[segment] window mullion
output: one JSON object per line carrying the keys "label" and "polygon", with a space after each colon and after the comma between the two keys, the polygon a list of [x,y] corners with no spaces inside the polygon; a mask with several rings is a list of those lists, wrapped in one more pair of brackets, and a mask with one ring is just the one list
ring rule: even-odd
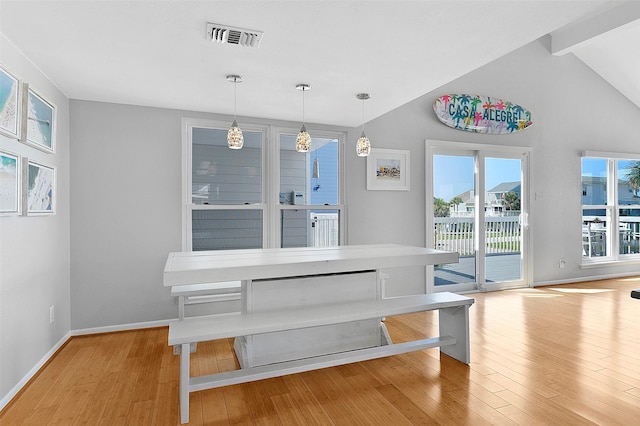
{"label": "window mullion", "polygon": [[607,201],[609,216],[609,229],[607,242],[609,246],[609,252],[608,250],[609,257],[617,257],[618,249],[618,243],[615,230],[617,230],[617,194],[618,190],[617,185],[617,163],[615,159],[608,159],[608,188]]}

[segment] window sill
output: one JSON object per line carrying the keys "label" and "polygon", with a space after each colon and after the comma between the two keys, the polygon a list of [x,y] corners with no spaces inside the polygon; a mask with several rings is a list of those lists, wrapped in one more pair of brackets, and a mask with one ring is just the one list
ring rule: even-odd
{"label": "window sill", "polygon": [[633,259],[622,259],[614,260],[612,259],[600,261],[590,261],[584,262],[579,265],[580,269],[588,269],[601,267],[618,266],[624,266],[629,265],[640,264],[640,258]]}

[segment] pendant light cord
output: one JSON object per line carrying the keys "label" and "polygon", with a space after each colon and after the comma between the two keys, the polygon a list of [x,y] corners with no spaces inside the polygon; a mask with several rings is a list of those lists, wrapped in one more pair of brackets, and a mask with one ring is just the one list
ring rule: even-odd
{"label": "pendant light cord", "polygon": [[234,122],[237,118],[237,78],[234,78]]}
{"label": "pendant light cord", "polygon": [[364,134],[364,105],[365,99],[362,99],[362,130]]}
{"label": "pendant light cord", "polygon": [[307,90],[303,89],[302,92],[303,93],[302,98],[302,113],[303,111],[302,117],[302,121],[304,127],[305,121],[305,100],[304,102],[305,92]]}

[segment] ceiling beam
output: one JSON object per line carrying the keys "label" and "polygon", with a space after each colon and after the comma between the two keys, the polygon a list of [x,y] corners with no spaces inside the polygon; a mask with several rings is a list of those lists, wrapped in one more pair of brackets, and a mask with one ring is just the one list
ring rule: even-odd
{"label": "ceiling beam", "polygon": [[570,52],[575,48],[585,43],[594,38],[633,22],[640,19],[640,2],[635,2],[629,1],[617,7],[610,9],[603,13],[581,20],[579,20],[551,33],[551,52],[553,55],[560,56]]}

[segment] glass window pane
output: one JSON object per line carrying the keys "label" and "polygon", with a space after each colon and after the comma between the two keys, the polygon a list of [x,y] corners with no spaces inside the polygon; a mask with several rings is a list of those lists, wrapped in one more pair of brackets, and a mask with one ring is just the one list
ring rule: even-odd
{"label": "glass window pane", "polygon": [[510,158],[496,158],[486,157],[485,162],[485,206],[484,210],[485,232],[485,282],[498,282],[518,280],[522,279],[523,269],[523,260],[521,254],[522,228],[520,221],[522,190],[522,160]]}
{"label": "glass window pane", "polygon": [[338,139],[312,138],[311,150],[307,153],[300,153],[295,150],[296,135],[280,135],[280,181],[279,200],[280,204],[309,205],[338,205],[338,182],[339,146]]}
{"label": "glass window pane", "polygon": [[433,159],[434,225],[434,238],[433,247],[437,249],[459,252],[460,263],[436,265],[434,269],[434,285],[439,286],[470,283],[476,282],[476,262],[474,218],[476,206],[474,173],[475,167],[474,156],[434,155]]}
{"label": "glass window pane", "polygon": [[263,215],[262,210],[241,210],[192,210],[192,251],[259,248],[263,248]]}
{"label": "glass window pane", "polygon": [[227,129],[194,128],[192,135],[192,204],[253,204],[262,202],[262,132],[243,131],[244,139],[244,145],[242,149],[236,150],[227,148]]}
{"label": "glass window pane", "polygon": [[607,160],[598,158],[582,158],[582,205],[607,205]]}
{"label": "glass window pane", "polygon": [[619,210],[619,232],[620,236],[619,239],[620,243],[619,250],[619,254],[635,254],[640,253],[640,209],[634,208],[624,208]]}
{"label": "glass window pane", "polygon": [[596,257],[607,256],[607,246],[609,222],[607,215],[607,210],[603,209],[583,209],[582,240],[582,255],[585,257]]}
{"label": "glass window pane", "polygon": [[330,247],[339,245],[339,210],[322,210],[318,211],[303,209],[298,210],[281,210],[281,247]]}
{"label": "glass window pane", "polygon": [[638,193],[640,188],[640,161],[620,160],[617,162],[618,176],[618,205],[640,205],[640,198]]}

